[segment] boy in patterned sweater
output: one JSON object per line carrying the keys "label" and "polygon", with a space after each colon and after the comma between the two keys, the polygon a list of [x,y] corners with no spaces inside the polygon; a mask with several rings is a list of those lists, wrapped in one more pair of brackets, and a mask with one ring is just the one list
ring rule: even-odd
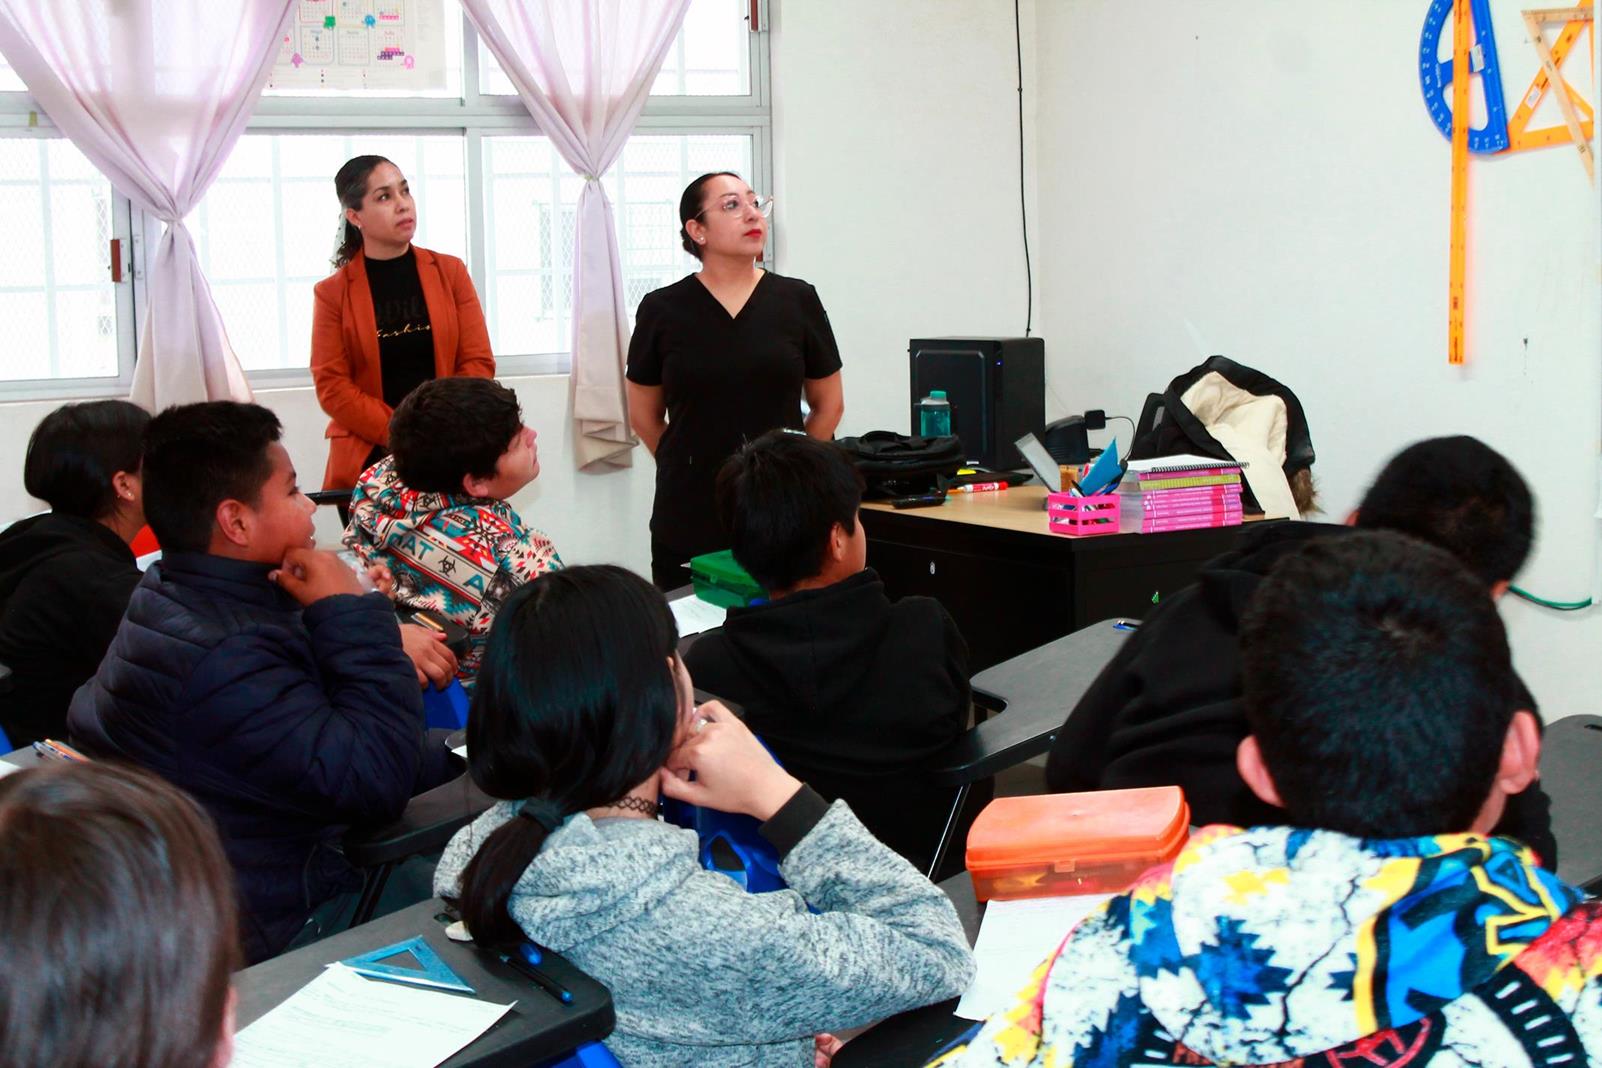
{"label": "boy in patterned sweater", "polygon": [[495,613],[509,592],[562,564],[552,541],[526,525],[508,500],[539,475],[535,432],[524,425],[515,392],[492,379],[457,377],[430,381],[416,388],[394,411],[388,436],[392,454],[364,471],[354,491],[344,544],[358,553],[364,565],[385,564],[394,576],[394,599],[407,607],[431,610],[467,628],[470,649],[460,660],[458,676],[465,688],[472,688]]}
{"label": "boy in patterned sweater", "polygon": [[1282,826],[1213,826],[1198,832],[1173,864],[1153,869],[1073,930],[1011,1008],[936,1063],[944,1068],[1134,1068],[1149,1065],[1555,1066],[1602,1064],[1602,906],[1539,867],[1529,848],[1490,834],[1506,801],[1535,779],[1540,738],[1530,712],[1519,707],[1504,629],[1483,588],[1443,551],[1394,533],[1360,532],[1345,538],[1314,540],[1280,563],[1254,594],[1242,633],[1244,700],[1250,732],[1236,756],[1242,778],[1262,800],[1283,810]]}

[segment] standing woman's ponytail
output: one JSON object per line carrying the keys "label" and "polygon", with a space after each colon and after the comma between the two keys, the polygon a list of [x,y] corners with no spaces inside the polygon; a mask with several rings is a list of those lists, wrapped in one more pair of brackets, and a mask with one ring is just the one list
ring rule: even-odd
{"label": "standing woman's ponytail", "polygon": [[341,220],[338,245],[330,262],[336,270],[346,265],[363,246],[361,230],[350,222],[344,210],[361,210],[370,173],[380,165],[391,162],[384,157],[375,155],[362,155],[348,160],[336,173],[334,180],[341,211]]}
{"label": "standing woman's ponytail", "polygon": [[655,775],[670,755],[678,720],[678,690],[670,663],[676,659],[677,629],[663,595],[646,580],[619,566],[579,566],[545,574],[512,593],[495,615],[468,718],[467,741],[470,776],[488,796],[518,803],[515,816],[486,837],[461,875],[458,906],[467,927],[479,945],[508,946],[526,937],[508,910],[514,889],[547,840],[570,816],[615,802]]}

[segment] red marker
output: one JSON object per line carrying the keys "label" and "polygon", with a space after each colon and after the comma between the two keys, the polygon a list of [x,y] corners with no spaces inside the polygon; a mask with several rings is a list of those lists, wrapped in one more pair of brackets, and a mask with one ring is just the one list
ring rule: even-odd
{"label": "red marker", "polygon": [[989,482],[971,483],[950,488],[948,492],[953,494],[1003,490],[1009,487],[1009,483],[1005,481],[991,481]]}

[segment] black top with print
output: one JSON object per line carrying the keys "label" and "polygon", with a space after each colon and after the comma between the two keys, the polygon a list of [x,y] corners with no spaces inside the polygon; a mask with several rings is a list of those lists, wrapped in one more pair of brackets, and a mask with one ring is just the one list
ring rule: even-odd
{"label": "black top with print", "polygon": [[386,260],[366,259],[366,268],[375,317],[381,365],[383,399],[392,410],[417,386],[435,377],[435,366],[431,324],[418,272],[415,251],[409,246],[404,255]]}

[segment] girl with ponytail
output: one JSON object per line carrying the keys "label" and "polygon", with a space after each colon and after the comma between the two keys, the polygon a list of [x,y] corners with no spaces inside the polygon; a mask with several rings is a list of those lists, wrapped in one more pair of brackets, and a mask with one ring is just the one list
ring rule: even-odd
{"label": "girl with ponytail", "polygon": [[[469,770],[478,786],[501,802],[451,840],[436,874],[436,892],[455,900],[476,942],[503,949],[527,940],[561,953],[611,989],[618,1025],[605,1045],[629,1068],[685,1065],[811,1065],[838,1045],[827,1033],[958,995],[972,976],[972,959],[955,912],[946,898],[908,863],[872,837],[842,801],[830,805],[779,767],[741,722],[716,701],[696,706],[670,609],[654,586],[622,568],[598,565],[548,573],[512,594],[496,615],[468,721]],[[792,890],[751,896],[723,875],[700,868],[696,834],[655,818],[663,796],[758,818]]]}
{"label": "girl with ponytail", "polygon": [[324,489],[353,488],[360,473],[386,455],[389,416],[410,391],[427,380],[462,375],[494,378],[495,366],[483,313],[470,276],[462,260],[412,244],[418,222],[415,202],[405,177],[391,161],[372,154],[347,160],[333,179],[341,211],[340,238],[332,261],[335,273],[316,285],[310,362],[319,402],[331,420],[325,435],[331,440]]}

